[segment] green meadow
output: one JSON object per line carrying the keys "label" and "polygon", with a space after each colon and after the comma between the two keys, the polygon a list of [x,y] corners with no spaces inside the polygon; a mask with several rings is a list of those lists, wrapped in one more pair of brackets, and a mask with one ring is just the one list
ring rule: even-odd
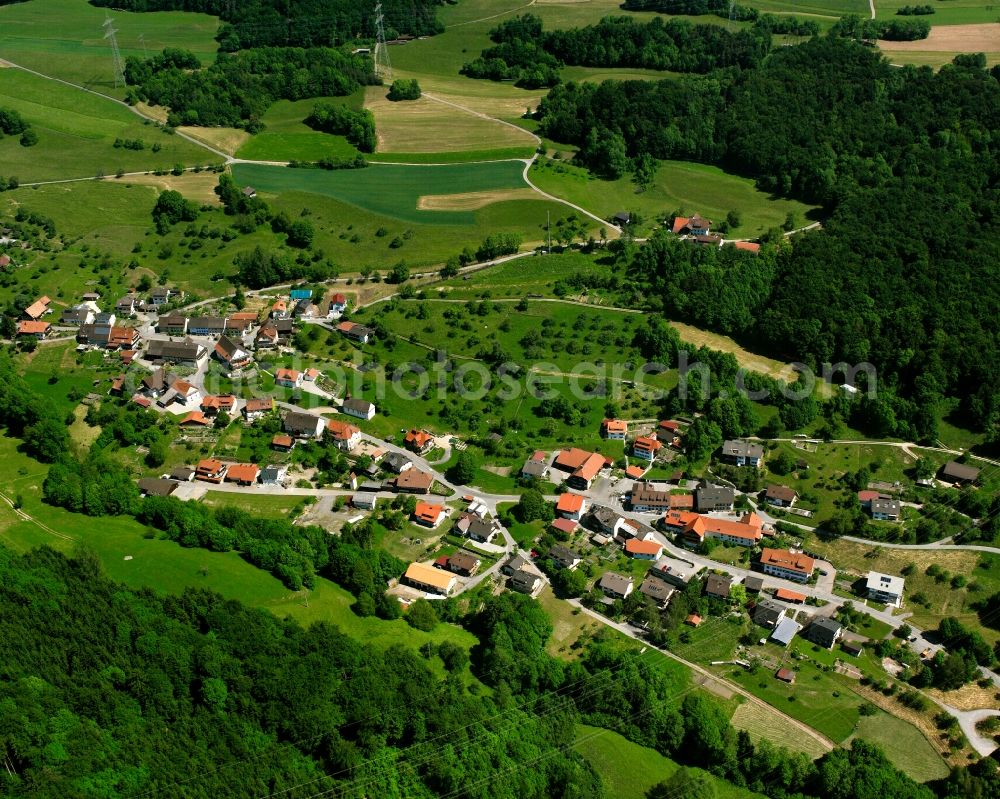
{"label": "green meadow", "polygon": [[183,12],[133,13],[94,7],[85,0],[31,0],[0,7],[0,58],[119,98],[125,95],[125,87],[115,87],[110,46],[105,37],[104,21],[109,14],[113,20],[122,57],[141,56],[170,47],[190,49],[204,62],[214,61],[217,45],[213,38],[218,27],[217,18],[203,14]]}
{"label": "green meadow", "polygon": [[[997,4],[992,0],[946,0],[946,2],[930,2],[936,13],[922,18],[928,21],[932,26],[947,25],[996,23],[1000,17]],[[876,17],[880,19],[894,18],[899,7],[916,4],[907,0],[876,0]]]}
{"label": "green meadow", "polygon": [[[22,147],[15,136],[0,138],[0,174],[16,176],[22,184],[39,181],[94,177],[99,174],[113,176],[119,169],[126,172],[168,169],[179,163],[186,166],[206,163],[214,158],[203,149],[144,120],[123,106],[93,94],[13,68],[0,69],[0,107],[12,108],[20,113],[38,135],[38,143],[31,147]],[[112,147],[115,139],[140,140],[144,143],[143,151]],[[158,153],[151,149],[158,145]]]}

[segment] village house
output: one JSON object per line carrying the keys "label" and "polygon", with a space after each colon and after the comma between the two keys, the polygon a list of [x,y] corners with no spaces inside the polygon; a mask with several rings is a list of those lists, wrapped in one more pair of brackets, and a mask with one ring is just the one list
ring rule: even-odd
{"label": "village house", "polygon": [[795,635],[802,629],[802,625],[790,618],[786,617],[779,622],[775,627],[769,639],[786,647],[790,644]]}
{"label": "village house", "polygon": [[707,596],[713,597],[726,600],[730,598],[731,589],[733,584],[733,579],[727,575],[709,574],[706,579],[705,588],[705,592]]}
{"label": "village house", "polygon": [[695,500],[697,509],[701,512],[729,511],[733,509],[735,498],[735,494],[732,488],[725,486],[714,485],[703,481],[695,490]]}
{"label": "village house", "polygon": [[32,336],[40,340],[47,338],[51,329],[51,324],[44,321],[26,320],[22,320],[17,323],[16,336]]}
{"label": "village house", "polygon": [[351,424],[337,420],[331,420],[327,422],[326,429],[327,433],[341,450],[349,452],[356,447],[360,439],[361,434],[359,428]]}
{"label": "village house", "polygon": [[259,480],[262,485],[278,485],[284,482],[287,475],[287,467],[280,464],[269,464],[262,469]]}
{"label": "village house", "polygon": [[235,331],[242,335],[259,322],[257,313],[248,311],[243,312],[237,312],[230,315],[227,320],[227,331]]}
{"label": "village house", "polygon": [[747,592],[754,593],[758,593],[763,590],[764,583],[763,578],[756,576],[752,576],[748,575],[744,580],[744,586]]}
{"label": "village house", "polygon": [[154,339],[149,341],[145,357],[154,362],[159,361],[194,367],[198,367],[208,354],[207,348],[189,339],[183,342],[174,342],[167,340]]}
{"label": "village house", "polygon": [[761,244],[755,242],[745,241],[731,241],[729,242],[725,242],[725,246],[733,246],[736,250],[748,252],[755,254],[759,254]]}
{"label": "village house", "polygon": [[347,397],[343,402],[341,408],[342,412],[347,415],[366,420],[371,420],[376,415],[376,408],[374,404],[364,399]]}
{"label": "village house", "polygon": [[271,442],[271,448],[280,452],[289,452],[295,447],[295,438],[287,433],[281,433],[273,435]]}
{"label": "village house", "polygon": [[133,350],[138,349],[141,343],[141,338],[137,329],[132,327],[116,326],[112,326],[108,332],[108,337],[105,345],[108,350],[121,350],[126,349]]}
{"label": "village house", "polygon": [[259,467],[255,464],[233,464],[228,468],[225,479],[226,482],[233,482],[242,486],[249,486],[256,483],[260,472]]}
{"label": "village house", "polygon": [[598,583],[598,588],[608,597],[614,599],[625,599],[631,594],[634,588],[632,576],[626,576],[610,571],[603,575]]}
{"label": "village house", "polygon": [[322,417],[306,413],[294,411],[288,411],[285,416],[283,422],[283,427],[286,432],[297,438],[319,438],[326,428],[327,420]]}
{"label": "village house", "polygon": [[662,524],[665,530],[679,534],[684,545],[696,548],[707,539],[717,540],[727,545],[752,547],[759,543],[763,536],[763,522],[755,513],[747,513],[738,521],[706,516],[686,511],[670,511],[663,517]]}
{"label": "village house", "polygon": [[481,561],[470,553],[458,551],[449,556],[443,556],[439,561],[443,568],[456,574],[467,577],[474,576],[478,571],[481,565]]}
{"label": "village house", "polygon": [[115,311],[119,316],[128,317],[132,317],[136,315],[137,297],[133,294],[128,294],[119,299],[115,306]]}
{"label": "village house", "polygon": [[569,519],[560,517],[552,520],[549,525],[553,530],[562,535],[563,539],[574,534],[579,526],[579,522]]}
{"label": "village house", "polygon": [[212,424],[211,420],[203,413],[199,410],[188,412],[179,422],[179,426],[188,428],[203,427],[207,427]]}
{"label": "village house", "polygon": [[160,478],[143,478],[138,480],[138,487],[142,497],[165,497],[169,496],[176,490],[178,483],[172,480]]}
{"label": "village house", "polygon": [[250,354],[247,350],[243,349],[242,345],[228,336],[223,335],[219,340],[215,347],[214,352],[219,361],[232,371],[237,371],[249,365],[252,359]]}
{"label": "village house", "polygon": [[755,607],[753,613],[753,623],[759,626],[773,628],[779,624],[785,617],[786,609],[782,604],[770,599],[762,599]]}
{"label": "village house", "polygon": [[601,436],[609,440],[625,440],[627,433],[627,422],[617,419],[603,419],[601,426]]}
{"label": "village house", "polygon": [[430,473],[423,472],[415,468],[411,468],[403,472],[396,477],[394,484],[396,491],[402,493],[424,494],[429,491],[434,481],[434,476]]}
{"label": "village house", "polygon": [[775,484],[769,484],[766,490],[765,497],[766,502],[771,505],[777,507],[792,507],[797,499],[797,493],[789,487]]}
{"label": "village house", "polygon": [[171,302],[176,302],[182,300],[185,292],[165,286],[158,286],[153,288],[150,294],[150,301],[155,306],[161,306]]}
{"label": "village house", "polygon": [[289,388],[298,388],[302,386],[303,377],[301,372],[288,368],[279,368],[274,373],[274,380],[276,385]]}
{"label": "village house", "polygon": [[172,469],[169,475],[170,479],[176,480],[180,482],[189,482],[193,480],[195,476],[195,469],[189,466],[181,464]]}
{"label": "village house", "polygon": [[400,474],[408,469],[412,468],[413,464],[411,460],[401,453],[395,452],[389,452],[384,458],[381,463],[382,467],[388,471],[396,474]]}
{"label": "village house", "polygon": [[286,319],[288,312],[288,303],[283,299],[278,299],[272,304],[269,315],[271,319]]}
{"label": "village house", "polygon": [[[200,390],[192,384],[180,379],[176,379],[171,385],[172,401],[188,406],[199,406],[202,398]],[[170,403],[163,403],[165,405]]]}
{"label": "village house", "polygon": [[970,485],[976,483],[979,477],[980,469],[964,464],[959,463],[953,460],[945,464],[940,471],[940,476],[944,480],[954,484],[965,485]]}
{"label": "village house", "polygon": [[549,551],[548,556],[557,567],[568,569],[572,571],[576,569],[583,560],[580,554],[562,545],[555,545]]}
{"label": "village house", "polygon": [[141,382],[143,393],[153,398],[157,398],[163,394],[167,389],[167,379],[165,371],[162,367],[153,372],[144,376]]}
{"label": "village house", "polygon": [[658,488],[650,483],[636,483],[632,487],[629,497],[630,509],[638,513],[663,513],[671,508],[671,493],[663,488]]}
{"label": "village house", "polygon": [[362,510],[374,510],[377,502],[377,494],[373,492],[359,491],[352,496],[351,505],[357,509]]}
{"label": "village house", "polygon": [[870,512],[873,520],[890,521],[899,521],[901,510],[901,504],[898,500],[878,498],[870,501]]}
{"label": "village house", "polygon": [[432,529],[437,527],[445,517],[446,513],[444,506],[438,504],[426,502],[417,502],[413,514],[413,519],[415,523]]}
{"label": "village house", "polygon": [[216,416],[221,412],[231,414],[235,406],[236,398],[232,395],[208,395],[202,398],[200,406],[202,411],[208,416]]}
{"label": "village house", "polygon": [[526,461],[522,467],[521,474],[522,478],[532,478],[538,480],[544,480],[548,473],[548,457],[546,452],[539,450],[534,452],[530,458]]}
{"label": "village house", "polygon": [[218,460],[213,458],[208,458],[200,461],[195,468],[195,479],[218,484],[223,481],[227,468],[225,464]]}
{"label": "village house", "polygon": [[60,319],[60,323],[69,326],[79,326],[85,324],[92,324],[95,317],[95,312],[85,304],[82,304],[63,310]]}
{"label": "village house", "polygon": [[804,604],[807,599],[807,595],[782,587],[776,589],[775,594],[775,599],[791,604]]}
{"label": "village house", "polygon": [[657,560],[662,554],[663,546],[654,540],[646,540],[636,537],[626,541],[624,548],[627,555],[634,559],[643,560]]}
{"label": "village house", "polygon": [[185,335],[188,331],[188,320],[186,316],[178,313],[172,313],[159,316],[157,320],[157,331],[162,334],[171,335]]}
{"label": "village house", "polygon": [[251,424],[255,422],[267,414],[272,412],[274,408],[274,403],[273,398],[252,398],[247,400],[242,410],[243,417],[246,423]]}
{"label": "village house", "polygon": [[647,436],[640,436],[633,440],[632,453],[634,458],[649,462],[654,461],[656,454],[662,447],[662,443],[655,438]]}
{"label": "village house", "polygon": [[415,429],[411,429],[405,434],[403,443],[406,448],[418,455],[425,455],[433,446],[434,440],[432,435],[422,430]]}
{"label": "village house", "polygon": [[815,566],[814,559],[802,553],[794,553],[788,550],[764,548],[757,566],[766,574],[790,580],[804,583],[812,576]]}
{"label": "village house", "polygon": [[583,515],[586,505],[584,497],[579,495],[567,492],[560,495],[556,505],[556,512],[561,516],[572,520],[579,521]]}
{"label": "village house", "polygon": [[50,306],[51,300],[47,296],[43,296],[25,308],[23,313],[24,317],[29,320],[39,320],[44,315],[51,312]]}
{"label": "village house", "polygon": [[871,571],[867,574],[865,585],[867,597],[872,600],[899,608],[902,602],[905,580],[901,577]]}
{"label": "village house", "polygon": [[226,317],[208,316],[203,317],[194,317],[189,319],[188,324],[188,333],[192,335],[212,337],[218,337],[224,334],[226,330],[227,322]]}
{"label": "village house", "polygon": [[625,518],[609,507],[594,504],[584,520],[585,525],[590,529],[613,538],[617,536],[625,524]]}
{"label": "village house", "polygon": [[712,222],[696,213],[690,217],[678,216],[674,218],[671,229],[674,234],[680,235],[707,236],[710,232]]}
{"label": "village house", "polygon": [[482,518],[474,514],[467,513],[462,515],[456,523],[455,528],[463,535],[471,540],[482,543],[491,543],[493,538],[500,532],[497,525],[491,518]]}
{"label": "village house", "polygon": [[458,579],[456,575],[414,562],[409,565],[403,577],[404,582],[414,587],[427,592],[439,594],[447,596],[455,587]]}
{"label": "village house", "polygon": [[509,582],[510,588],[517,592],[530,595],[534,594],[544,583],[543,579],[539,575],[532,571],[524,570],[519,570],[510,575]]}
{"label": "village house", "polygon": [[363,344],[368,343],[373,334],[372,330],[362,325],[346,321],[339,323],[336,330],[351,339]]}
{"label": "village house", "polygon": [[805,637],[812,642],[827,649],[832,649],[833,647],[843,634],[843,626],[834,619],[823,617],[817,617],[811,622],[806,631]]}
{"label": "village house", "polygon": [[279,340],[279,336],[277,328],[274,324],[266,323],[259,328],[254,340],[254,346],[257,350],[274,348],[278,346]]}
{"label": "village house", "polygon": [[571,448],[560,452],[552,464],[553,468],[569,474],[565,479],[570,487],[580,490],[589,490],[592,482],[607,463],[607,459],[602,455],[575,448]]}
{"label": "village house", "polygon": [[314,382],[322,375],[321,371],[315,368],[307,368],[303,373],[303,380],[307,382]]}
{"label": "village house", "polygon": [[652,600],[658,610],[664,610],[667,606],[671,598],[676,590],[664,581],[653,575],[647,574],[639,588],[639,593],[647,597]]}
{"label": "village house", "polygon": [[762,465],[764,457],[763,446],[759,443],[740,440],[726,440],[722,446],[720,460],[739,467],[746,466],[758,468]]}
{"label": "village house", "polygon": [[675,442],[679,442],[680,423],[672,420],[664,420],[659,422],[655,435],[658,440],[665,445],[672,446]]}
{"label": "village house", "polygon": [[347,304],[347,297],[342,293],[334,293],[330,300],[327,314],[328,318],[333,318],[338,317],[346,310]]}

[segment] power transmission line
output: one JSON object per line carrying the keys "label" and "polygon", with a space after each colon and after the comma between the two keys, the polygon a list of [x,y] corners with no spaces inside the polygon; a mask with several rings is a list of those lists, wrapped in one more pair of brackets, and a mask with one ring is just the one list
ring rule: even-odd
{"label": "power transmission line", "polygon": [[377,39],[376,48],[376,56],[375,71],[383,80],[392,81],[392,68],[386,41],[384,22],[384,17],[380,1],[375,8],[375,19]]}
{"label": "power transmission line", "polygon": [[112,56],[114,73],[115,87],[117,88],[125,85],[124,64],[117,41],[116,35],[118,31],[113,26],[113,22],[110,17],[106,17],[103,27],[105,31],[104,38],[110,41]]}

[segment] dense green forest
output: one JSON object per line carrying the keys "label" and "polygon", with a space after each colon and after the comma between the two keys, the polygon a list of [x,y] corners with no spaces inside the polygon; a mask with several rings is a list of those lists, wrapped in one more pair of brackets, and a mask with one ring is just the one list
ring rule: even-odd
{"label": "dense green forest", "polygon": [[[291,46],[310,47],[335,46],[354,41],[357,37],[375,39],[374,10],[377,0],[221,0],[90,0],[92,5],[141,12],[166,10],[200,12],[220,17],[223,21],[216,37],[222,49],[228,51],[264,46]],[[399,34],[432,35],[441,31],[442,27],[436,17],[436,7],[442,5],[445,0],[382,0],[387,35],[391,38]]]}
{"label": "dense green forest", "polygon": [[125,78],[130,88],[128,98],[131,103],[140,100],[170,108],[169,125],[239,126],[255,133],[262,128],[260,119],[274,101],[280,99],[298,100],[311,97],[347,95],[363,84],[377,84],[370,59],[327,47],[260,47],[233,54],[220,53],[214,63],[203,69],[195,55],[185,50],[167,49],[147,60],[129,56],[126,60]]}
{"label": "dense green forest", "polygon": [[[879,371],[880,387],[907,399],[881,408],[883,433],[932,438],[942,397],[961,396],[964,420],[996,437],[1000,422],[1000,342],[995,322],[1000,314],[1000,284],[995,275],[1000,258],[1000,189],[995,178],[1000,170],[1000,69],[985,70],[981,57],[961,56],[943,69],[893,67],[876,52],[847,39],[825,37],[773,51],[759,66],[658,82],[613,82],[556,86],[537,110],[544,135],[580,147],[579,160],[601,174],[645,155],[710,163],[756,179],[763,190],[820,204],[826,209],[822,229],[799,237],[756,266],[722,251],[692,251],[658,237],[630,257],[630,272],[654,305],[818,367],[825,362],[873,363]],[[714,301],[706,287],[713,282],[722,291]],[[697,301],[674,288],[696,293]]]}

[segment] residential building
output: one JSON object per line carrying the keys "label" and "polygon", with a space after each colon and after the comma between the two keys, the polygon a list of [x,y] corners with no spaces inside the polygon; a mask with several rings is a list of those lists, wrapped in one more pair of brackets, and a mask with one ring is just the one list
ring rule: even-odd
{"label": "residential building", "polygon": [[184,427],[207,427],[212,424],[211,420],[203,413],[200,411],[191,411],[180,420],[179,426]]}
{"label": "residential building", "polygon": [[894,521],[899,521],[901,510],[901,503],[897,500],[879,498],[871,500],[870,505],[871,516],[873,520]]}
{"label": "residential building", "polygon": [[345,295],[341,293],[337,293],[331,296],[328,311],[328,317],[333,317],[338,316],[346,310],[347,304],[347,299]]}
{"label": "residential building", "polygon": [[567,536],[571,535],[576,532],[580,522],[566,518],[556,518],[549,524],[553,529]]}
{"label": "residential building", "polygon": [[674,510],[683,510],[692,511],[695,506],[695,498],[693,494],[689,493],[685,493],[679,494],[675,493],[671,493],[669,497],[669,509]]}
{"label": "residential building", "polygon": [[382,461],[382,467],[396,474],[400,474],[408,469],[413,467],[412,461],[402,454],[397,452],[389,452]]}
{"label": "residential building", "polygon": [[153,339],[148,342],[146,357],[152,361],[160,361],[189,366],[199,366],[209,352],[205,347],[189,339],[183,342],[174,342],[166,340]]}
{"label": "residential building", "polygon": [[164,286],[157,286],[151,290],[150,297],[151,303],[155,306],[160,306],[172,302],[176,302],[184,298],[184,292],[179,290]]}
{"label": "residential building", "polygon": [[352,498],[352,503],[353,507],[363,510],[374,510],[377,500],[377,494],[373,492],[356,492]]}
{"label": "residential building", "polygon": [[788,550],[763,548],[758,565],[764,573],[781,578],[799,582],[806,582],[813,574],[815,562],[813,558],[801,553],[794,553]]}
{"label": "residential building", "polygon": [[118,300],[115,306],[115,310],[118,315],[126,317],[132,317],[136,314],[137,296],[130,294]]}
{"label": "residential building", "polygon": [[274,410],[274,403],[273,398],[252,398],[247,400],[242,411],[244,418],[247,423],[253,423]]}
{"label": "residential building", "polygon": [[639,587],[639,592],[653,600],[659,610],[665,609],[676,590],[663,580],[653,575],[648,574]]}
{"label": "residential building", "polygon": [[629,503],[632,511],[642,513],[663,513],[671,508],[671,496],[669,491],[664,488],[656,488],[652,483],[635,483],[631,489]]}
{"label": "residential building", "polygon": [[95,317],[95,312],[86,305],[82,304],[63,310],[60,319],[61,324],[71,326],[79,326],[83,324],[92,324]]}
{"label": "residential building", "polygon": [[728,600],[730,596],[733,581],[732,577],[715,574],[709,574],[706,580],[705,591],[707,596]]}
{"label": "residential building", "polygon": [[304,381],[309,382],[314,382],[318,380],[318,379],[323,373],[318,369],[310,367],[304,371],[303,376]]}
{"label": "residential building", "polygon": [[510,576],[520,571],[531,569],[531,564],[522,556],[516,553],[511,555],[507,561],[501,566],[501,572],[505,575]]}
{"label": "residential building", "polygon": [[279,340],[279,335],[277,326],[271,323],[266,323],[260,327],[255,337],[254,346],[257,350],[274,348],[278,346]]}
{"label": "residential building", "polygon": [[531,571],[524,570],[520,570],[515,572],[510,576],[509,581],[510,587],[517,592],[527,594],[534,594],[543,584],[542,578],[537,574]]}
{"label": "residential building", "polygon": [[199,406],[201,402],[202,396],[200,390],[194,385],[186,381],[178,379],[171,384],[171,390],[175,393],[172,400],[188,406]]}
{"label": "residential building", "polygon": [[30,320],[38,320],[44,315],[50,312],[51,299],[46,296],[42,296],[24,310],[24,316]]}
{"label": "residential building", "polygon": [[945,464],[940,470],[940,474],[943,479],[949,482],[959,484],[973,484],[979,479],[980,469],[964,464],[959,463],[953,460]]}
{"label": "residential building", "polygon": [[657,453],[662,447],[662,443],[655,438],[647,436],[639,436],[633,442],[632,453],[634,457],[644,461],[651,462],[655,459]]}
{"label": "residential building", "polygon": [[812,642],[827,649],[832,649],[833,647],[843,634],[843,626],[834,619],[823,617],[818,617],[811,622],[806,631],[805,637]]}
{"label": "residential building", "polygon": [[625,440],[628,426],[624,420],[616,419],[603,419],[601,426],[601,435],[605,438],[611,440]]}
{"label": "residential building", "polygon": [[747,576],[744,581],[744,586],[747,592],[758,593],[763,589],[763,578],[756,576]]}
{"label": "residential building", "polygon": [[670,511],[664,516],[662,524],[668,531],[678,533],[686,545],[697,546],[707,539],[717,540],[729,545],[752,547],[759,543],[763,536],[761,519],[755,514],[747,513],[738,521],[706,516],[686,511]]}
{"label": "residential building", "polygon": [[112,326],[109,331],[106,346],[108,350],[119,350],[126,349],[133,350],[138,349],[141,342],[141,338],[137,329],[132,327],[116,326]]}
{"label": "residential building", "polygon": [[600,579],[598,586],[603,593],[607,596],[614,599],[625,599],[631,594],[634,588],[632,576],[625,576],[614,572],[608,571]]}
{"label": "residential building", "polygon": [[410,429],[406,434],[403,442],[405,447],[419,455],[425,455],[433,446],[434,441],[433,436],[425,431],[416,429]]}
{"label": "residential building", "polygon": [[758,626],[774,628],[785,618],[786,607],[771,599],[763,599],[755,607],[753,613],[753,621]]}
{"label": "residential building", "polygon": [[296,319],[313,319],[319,316],[319,308],[308,299],[303,299],[296,302],[292,310],[292,316]]}
{"label": "residential building", "polygon": [[415,468],[411,468],[399,474],[394,482],[395,488],[397,492],[406,493],[423,494],[429,491],[434,481],[433,474],[429,473],[423,472]]}
{"label": "residential building", "polygon": [[259,480],[262,485],[279,485],[285,481],[287,474],[287,466],[270,464],[261,469]]}
{"label": "residential building", "polygon": [[896,607],[901,605],[904,590],[905,580],[901,577],[871,571],[867,574],[866,583],[866,591],[869,599]]}
{"label": "residential building", "polygon": [[215,347],[214,351],[217,358],[232,371],[236,371],[244,368],[250,364],[252,359],[250,353],[244,349],[242,345],[228,336],[223,335],[219,340]]}
{"label": "residential building", "polygon": [[521,471],[521,476],[527,478],[533,478],[539,480],[545,479],[548,473],[548,457],[546,452],[540,450],[534,452],[532,456],[524,464]]}
{"label": "residential building", "polygon": [[474,514],[464,514],[456,524],[456,528],[463,535],[474,541],[482,543],[491,543],[493,538],[499,533],[498,527],[492,519],[488,518],[482,518]]}
{"label": "residential building", "polygon": [[327,434],[332,437],[338,447],[344,451],[349,452],[355,448],[360,440],[360,429],[351,424],[337,420],[329,420],[326,425]]}
{"label": "residential building", "polygon": [[302,373],[296,370],[285,368],[279,368],[274,373],[274,379],[276,385],[289,388],[299,388],[302,384]]}
{"label": "residential building", "polygon": [[691,217],[686,217],[678,216],[674,218],[672,225],[672,232],[678,235],[683,235],[704,236],[709,234],[712,224],[711,220],[705,219],[696,213]]}
{"label": "residential building", "polygon": [[628,539],[624,546],[626,554],[635,559],[642,560],[657,560],[662,554],[663,546],[654,540],[646,540],[636,537]]}
{"label": "residential building", "polygon": [[278,299],[272,304],[270,311],[270,318],[275,319],[286,319],[288,312],[288,303],[283,299]]}
{"label": "residential building", "polygon": [[178,483],[173,480],[158,478],[143,478],[138,480],[138,487],[142,496],[166,497],[170,495],[176,490]]}
{"label": "residential building", "polygon": [[190,318],[188,322],[188,334],[193,335],[217,337],[225,333],[227,320],[223,317],[217,317],[207,316]]}
{"label": "residential building", "polygon": [[740,440],[726,440],[722,447],[720,459],[725,462],[737,466],[750,466],[756,468],[762,466],[764,455],[763,446],[759,443]]}
{"label": "residential building", "polygon": [[413,519],[416,523],[429,528],[436,528],[445,517],[446,514],[444,506],[437,504],[425,502],[418,502],[415,507],[413,514]]}
{"label": "residential building", "polygon": [[201,480],[218,484],[223,481],[227,468],[221,461],[211,458],[200,460],[195,469],[195,478]]}
{"label": "residential building", "polygon": [[403,580],[410,585],[424,591],[445,595],[449,594],[457,584],[458,579],[456,575],[414,562],[409,565],[404,575]]}
{"label": "residential building", "polygon": [[571,570],[575,570],[582,561],[580,554],[568,548],[561,545],[555,545],[549,551],[548,556],[553,562],[561,568],[565,568]]}
{"label": "residential building", "polygon": [[188,331],[188,320],[186,316],[178,313],[172,313],[159,316],[157,322],[157,329],[159,333],[169,335],[185,335]]}
{"label": "residential building", "polygon": [[481,561],[470,553],[459,551],[445,558],[445,568],[449,571],[463,576],[470,577],[475,575],[481,566]]}
{"label": "residential building", "polygon": [[202,411],[209,416],[216,416],[219,412],[232,413],[235,406],[235,397],[232,395],[209,395],[202,398],[200,406]]}
{"label": "residential building", "polygon": [[227,331],[233,331],[237,332],[241,335],[245,333],[258,322],[258,315],[254,312],[236,312],[229,316],[227,322]]}
{"label": "residential building", "polygon": [[659,422],[655,434],[657,439],[662,443],[666,445],[673,445],[679,439],[680,429],[680,423],[672,420],[664,420]]}
{"label": "residential building", "polygon": [[650,573],[678,588],[685,588],[691,580],[700,572],[701,568],[690,562],[668,556],[661,556],[650,569]]}
{"label": "residential building", "polygon": [[786,602],[790,604],[804,604],[807,598],[805,594],[781,587],[779,587],[775,592],[775,599]]}
{"label": "residential building", "polygon": [[273,436],[271,443],[272,450],[273,449],[280,452],[289,452],[294,448],[295,442],[295,438],[287,433],[280,433]]}
{"label": "residential building", "polygon": [[726,511],[732,510],[735,502],[735,494],[733,488],[711,484],[703,481],[695,490],[695,501],[697,509],[701,512]]}
{"label": "residential building", "polygon": [[44,321],[26,320],[22,320],[17,323],[16,336],[33,336],[38,339],[44,339],[48,336],[51,329],[51,324]]}
{"label": "residential building", "polygon": [[585,509],[585,498],[579,495],[567,492],[560,495],[556,505],[556,511],[561,517],[579,521],[583,514]]}
{"label": "residential building", "polygon": [[786,647],[790,644],[795,635],[802,629],[802,625],[790,618],[785,617],[775,627],[770,637],[770,639]]}
{"label": "residential building", "polygon": [[347,397],[343,402],[341,409],[344,414],[367,420],[371,420],[376,415],[376,408],[374,404],[364,399]]}
{"label": "residential building", "polygon": [[189,482],[194,479],[196,471],[194,468],[186,465],[178,465],[172,469],[169,475],[170,479],[181,482]]}
{"label": "residential building", "polygon": [[594,504],[583,522],[590,529],[613,538],[617,536],[624,526],[626,519],[609,507]]}
{"label": "residential building", "polygon": [[373,331],[367,327],[347,321],[339,323],[336,330],[351,339],[363,344],[367,344],[373,335]]}
{"label": "residential building", "polygon": [[233,464],[228,469],[225,478],[226,482],[233,482],[243,486],[248,486],[256,483],[260,473],[260,468],[255,464]]}
{"label": "residential building", "polygon": [[797,499],[797,493],[790,487],[774,484],[769,484],[766,490],[765,499],[768,504],[778,507],[792,507]]}
{"label": "residential building", "polygon": [[568,474],[565,481],[572,487],[581,490],[588,490],[592,482],[607,462],[604,456],[598,453],[594,453],[575,448],[571,448],[560,452],[552,464],[553,468]]}
{"label": "residential building", "polygon": [[325,418],[311,414],[294,411],[286,412],[283,423],[284,431],[298,438],[319,438],[325,429],[327,422]]}
{"label": "residential building", "polygon": [[161,368],[143,377],[142,381],[142,391],[147,395],[154,398],[161,396],[167,390],[167,380],[165,370]]}

